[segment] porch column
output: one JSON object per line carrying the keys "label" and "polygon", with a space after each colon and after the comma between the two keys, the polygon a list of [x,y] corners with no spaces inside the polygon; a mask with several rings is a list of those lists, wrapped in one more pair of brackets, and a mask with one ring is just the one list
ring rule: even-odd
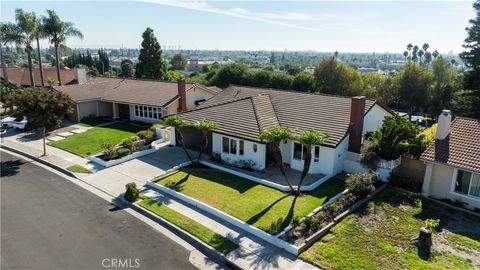
{"label": "porch column", "polygon": [[113,109],[113,119],[117,119],[119,118],[118,105],[117,103],[112,103]]}

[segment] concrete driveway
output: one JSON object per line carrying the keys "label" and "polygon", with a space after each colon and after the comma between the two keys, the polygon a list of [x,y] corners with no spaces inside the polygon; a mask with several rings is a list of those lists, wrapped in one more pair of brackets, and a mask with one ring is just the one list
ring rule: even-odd
{"label": "concrete driveway", "polygon": [[131,182],[135,182],[138,187],[142,187],[148,179],[152,178],[181,163],[188,161],[186,155],[182,149],[178,147],[165,146],[152,154],[128,161],[115,166],[103,169],[94,174],[82,177],[103,187],[116,195],[125,191],[125,184]]}

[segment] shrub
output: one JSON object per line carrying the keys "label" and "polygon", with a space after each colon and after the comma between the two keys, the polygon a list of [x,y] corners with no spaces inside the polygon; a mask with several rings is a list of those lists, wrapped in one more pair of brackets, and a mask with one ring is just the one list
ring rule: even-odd
{"label": "shrub", "polygon": [[147,143],[151,143],[154,139],[155,141],[155,133],[150,130],[142,130],[136,133],[136,135],[141,139],[147,140],[146,141]]}
{"label": "shrub", "polygon": [[440,222],[440,221],[438,218],[437,220],[431,219],[426,219],[424,222],[425,226],[428,230],[432,231],[439,226]]}
{"label": "shrub", "polygon": [[376,171],[376,170],[378,167],[378,163],[380,159],[380,158],[376,152],[369,150],[367,150],[363,152],[361,156],[360,163],[365,167],[371,170],[372,171]]}
{"label": "shrub", "polygon": [[346,183],[346,188],[355,196],[361,197],[365,196],[371,192],[375,190],[374,184],[375,178],[376,180],[377,174],[375,173],[362,173],[360,174],[350,174],[347,176]]}
{"label": "shrub", "polygon": [[134,202],[135,202],[139,195],[139,191],[134,182],[132,182],[125,185],[126,191],[124,195],[124,198],[128,201],[133,203]]}
{"label": "shrub", "polygon": [[119,157],[123,157],[131,153],[129,149],[124,147],[120,147],[122,148],[119,148],[116,150],[117,154]]}
{"label": "shrub", "polygon": [[117,152],[115,150],[115,144],[107,142],[102,143],[103,155],[106,160],[110,160],[116,157],[117,156]]}
{"label": "shrub", "polygon": [[148,129],[155,133],[157,128],[161,128],[164,126],[160,124],[154,124]]}
{"label": "shrub", "polygon": [[129,138],[128,138],[123,141],[122,144],[123,147],[128,149],[129,151],[133,153],[135,150],[136,152],[136,146],[135,142],[139,140],[139,138],[138,136],[134,136]]}

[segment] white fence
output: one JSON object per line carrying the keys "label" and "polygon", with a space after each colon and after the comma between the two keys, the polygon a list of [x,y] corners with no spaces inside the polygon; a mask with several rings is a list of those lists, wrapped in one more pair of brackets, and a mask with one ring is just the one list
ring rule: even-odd
{"label": "white fence", "polygon": [[[345,155],[343,166],[343,170],[348,173],[360,173],[367,172],[370,170],[365,167],[360,163],[360,159],[361,155],[360,154],[347,151]],[[379,162],[377,172],[379,175],[379,177],[382,181],[387,182],[389,177],[391,173],[396,167],[400,165],[401,161],[401,158],[394,160],[388,161],[381,159]]]}

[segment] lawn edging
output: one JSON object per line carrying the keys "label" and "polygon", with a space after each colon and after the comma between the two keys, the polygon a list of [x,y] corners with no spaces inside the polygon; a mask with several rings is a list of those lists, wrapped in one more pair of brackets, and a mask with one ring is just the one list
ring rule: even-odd
{"label": "lawn edging", "polygon": [[324,227],[306,239],[302,245],[298,247],[298,254],[299,254],[308,248],[312,245],[318,240],[327,234],[333,226],[337,225],[341,221],[346,217],[355,211],[359,208],[364,204],[369,201],[381,192],[387,188],[388,184],[384,184],[373,192],[363,199],[357,202],[351,207],[347,210],[335,217],[334,220]]}
{"label": "lawn edging", "polygon": [[299,249],[295,246],[279,238],[249,224],[237,218],[223,212],[215,208],[200,201],[185,195],[166,187],[156,183],[149,179],[146,184],[149,187],[155,190],[165,193],[186,203],[192,206],[200,209],[221,219],[226,221],[231,224],[268,242],[273,245],[278,247],[296,256],[299,254]]}
{"label": "lawn edging", "polygon": [[[284,192],[290,191],[290,187],[282,185],[263,179],[235,170],[203,160],[200,160],[199,163],[209,167],[215,169],[237,176],[244,178],[248,180],[256,182],[265,186],[271,187]],[[317,180],[312,184],[305,186],[303,186],[299,189],[302,191],[311,191],[315,189],[324,183],[328,180],[334,176],[332,175],[327,175]],[[292,186],[295,188],[298,186]]]}

